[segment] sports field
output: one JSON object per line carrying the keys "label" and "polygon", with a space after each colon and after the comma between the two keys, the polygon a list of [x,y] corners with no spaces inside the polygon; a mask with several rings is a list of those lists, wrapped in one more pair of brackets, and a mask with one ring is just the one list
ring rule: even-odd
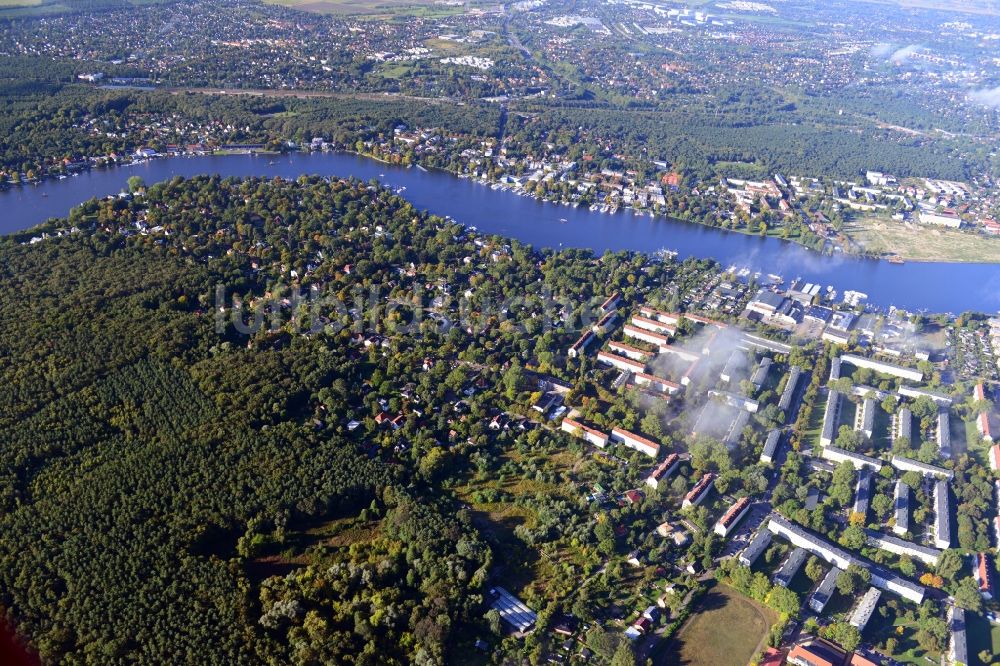
{"label": "sports field", "polygon": [[657,660],[657,664],[681,664],[689,666],[745,666],[762,645],[772,624],[777,620],[777,615],[771,610],[760,605],[727,586],[716,584],[700,601],[697,608],[663,655]]}

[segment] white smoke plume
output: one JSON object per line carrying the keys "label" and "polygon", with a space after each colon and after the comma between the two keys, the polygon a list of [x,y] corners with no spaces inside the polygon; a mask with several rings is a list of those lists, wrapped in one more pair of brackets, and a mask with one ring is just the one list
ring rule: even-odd
{"label": "white smoke plume", "polygon": [[1000,107],[1000,86],[990,89],[984,89],[975,91],[969,94],[969,100],[975,103],[993,107]]}

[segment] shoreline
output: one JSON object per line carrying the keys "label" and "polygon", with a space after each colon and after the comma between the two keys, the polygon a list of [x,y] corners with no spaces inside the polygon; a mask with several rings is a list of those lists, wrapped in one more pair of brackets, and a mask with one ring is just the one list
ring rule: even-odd
{"label": "shoreline", "polygon": [[[399,164],[388,159],[346,148],[337,148],[323,151],[295,150],[281,152],[262,150],[219,150],[201,153],[167,154],[121,162],[94,164],[65,175],[48,174],[35,180],[4,184],[2,190],[19,189],[26,190],[30,187],[36,187],[47,181],[62,181],[93,170],[103,171],[140,166],[151,161],[162,161],[201,157],[269,157],[289,155],[308,156],[317,153],[338,153],[368,160],[390,167],[403,169],[416,168],[425,172],[437,172],[461,180],[492,188],[498,182],[475,178],[449,169],[416,161],[409,165]],[[893,265],[909,263],[920,264],[1000,266],[1000,261],[977,261],[973,259],[950,258],[934,260],[910,257],[896,253],[871,254],[847,251],[818,250],[795,239],[783,238],[780,233],[768,233],[763,236],[748,229],[736,229],[708,224],[699,220],[684,219],[665,213],[626,207],[622,207],[614,211],[604,211],[599,214],[614,216],[631,212],[633,217],[648,217],[653,220],[667,220],[676,224],[694,225],[724,233],[731,233],[750,238],[770,239],[797,246],[816,256],[832,259],[840,257],[881,262]],[[495,188],[508,195],[530,198],[534,201],[559,207],[568,206],[575,209],[580,207],[520,191],[510,187]],[[47,220],[27,228],[10,232],[9,234],[25,232],[47,223]],[[898,257],[903,261],[891,261],[892,256]]]}

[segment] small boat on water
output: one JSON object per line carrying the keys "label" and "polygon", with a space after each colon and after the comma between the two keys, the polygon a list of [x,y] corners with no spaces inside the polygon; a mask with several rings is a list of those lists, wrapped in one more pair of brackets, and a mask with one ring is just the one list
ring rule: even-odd
{"label": "small boat on water", "polygon": [[888,263],[892,264],[901,265],[905,263],[902,257],[898,255],[893,255],[887,258]]}

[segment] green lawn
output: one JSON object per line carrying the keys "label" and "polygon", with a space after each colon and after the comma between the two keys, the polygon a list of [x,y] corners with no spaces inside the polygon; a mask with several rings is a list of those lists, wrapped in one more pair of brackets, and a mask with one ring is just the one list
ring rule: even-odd
{"label": "green lawn", "polygon": [[773,611],[760,605],[727,586],[716,584],[701,598],[694,613],[675,638],[657,659],[656,664],[681,664],[693,666],[745,666],[757,651],[777,617]]}

